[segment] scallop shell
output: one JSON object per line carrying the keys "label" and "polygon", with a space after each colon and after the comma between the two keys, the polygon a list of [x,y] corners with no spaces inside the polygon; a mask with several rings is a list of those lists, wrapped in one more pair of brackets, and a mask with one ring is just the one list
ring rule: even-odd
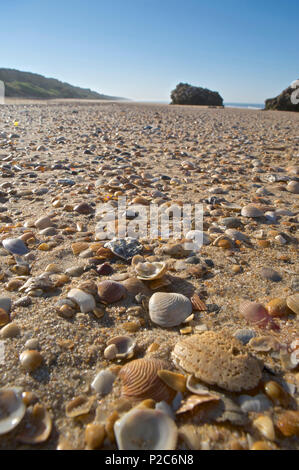
{"label": "scallop shell", "polygon": [[28,253],[29,251],[27,247],[23,241],[21,239],[17,238],[8,238],[2,241],[2,243],[3,247],[12,254],[22,256]]}
{"label": "scallop shell", "polygon": [[287,297],[286,302],[288,307],[292,312],[298,314],[299,316],[299,293],[296,293],[292,295]]}
{"label": "scallop shell", "polygon": [[101,282],[98,284],[98,294],[101,300],[102,301],[108,304],[116,302],[125,297],[125,296],[127,292],[125,287],[120,283],[115,281],[110,280],[106,280]]}
{"label": "scallop shell", "polygon": [[160,410],[144,408],[134,408],[114,423],[114,429],[117,445],[119,450],[175,450],[177,442],[178,432],[175,422],[166,414]]}
{"label": "scallop shell", "polygon": [[192,312],[192,303],[187,297],[182,294],[176,293],[168,293],[158,292],[153,294],[149,302],[149,314],[151,319],[154,323],[166,328],[176,326],[182,323]]}
{"label": "scallop shell", "polygon": [[108,346],[112,344],[116,346],[117,350],[116,356],[114,357],[121,359],[126,358],[130,358],[133,356],[136,343],[132,337],[128,336],[117,336],[115,337],[110,339],[107,343]]}
{"label": "scallop shell", "polygon": [[68,294],[68,298],[75,302],[79,307],[81,312],[84,313],[90,312],[96,308],[96,305],[94,297],[92,295],[81,290],[76,288],[70,290]]}
{"label": "scallop shell", "polygon": [[241,214],[243,217],[254,218],[262,217],[264,215],[262,211],[257,207],[251,204],[249,204],[241,208]]}
{"label": "scallop shell", "polygon": [[130,362],[122,368],[119,374],[123,384],[122,393],[124,396],[137,398],[141,400],[151,398],[158,402],[163,400],[168,401],[174,396],[174,392],[160,379],[157,373],[160,370],[166,369],[167,365],[162,361],[158,359],[138,359]]}
{"label": "scallop shell", "polygon": [[271,319],[271,318],[267,311],[263,305],[259,303],[247,301],[242,301],[239,306],[239,310],[242,316],[251,323],[261,327],[265,327]]}
{"label": "scallop shell", "polygon": [[38,444],[46,441],[50,436],[52,429],[52,420],[49,413],[43,405],[39,404],[35,404],[32,409],[27,410],[27,421],[26,426],[24,430],[17,438],[20,442],[30,444]]}
{"label": "scallop shell", "polygon": [[0,388],[0,435],[5,434],[9,432],[17,426],[23,418],[26,411],[26,407],[23,402],[20,389],[16,388]]}
{"label": "scallop shell", "polygon": [[134,266],[134,268],[138,279],[145,280],[152,280],[161,278],[164,274],[167,268],[167,264],[160,262],[155,262],[151,263],[147,262],[140,263],[142,262],[138,263]]}

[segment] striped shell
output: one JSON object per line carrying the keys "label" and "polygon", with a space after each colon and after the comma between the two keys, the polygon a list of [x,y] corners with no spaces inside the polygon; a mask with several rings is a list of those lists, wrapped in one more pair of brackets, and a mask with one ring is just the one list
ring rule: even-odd
{"label": "striped shell", "polygon": [[165,401],[169,401],[174,397],[174,393],[159,377],[157,373],[160,370],[166,369],[167,365],[162,361],[158,359],[138,359],[130,362],[122,368],[119,374],[121,378],[123,387],[122,392],[123,396],[136,398],[142,400],[150,398],[158,402],[163,400]]}
{"label": "striped shell", "polygon": [[177,293],[168,293],[158,292],[153,294],[149,302],[149,314],[152,321],[162,327],[167,327],[165,328],[176,326],[182,323],[192,312],[192,304],[190,300],[185,296],[181,294]]}
{"label": "striped shell", "polygon": [[289,309],[291,309],[291,311],[297,314],[299,314],[299,293],[296,293],[292,295],[287,297],[286,302]]}
{"label": "striped shell", "polygon": [[101,300],[102,301],[109,304],[112,303],[116,302],[125,297],[126,293],[126,289],[121,283],[114,281],[110,280],[106,280],[101,282],[98,284],[98,294]]}
{"label": "striped shell", "polygon": [[257,207],[251,204],[244,206],[241,211],[241,215],[244,217],[254,218],[261,217],[263,216],[263,212]]}

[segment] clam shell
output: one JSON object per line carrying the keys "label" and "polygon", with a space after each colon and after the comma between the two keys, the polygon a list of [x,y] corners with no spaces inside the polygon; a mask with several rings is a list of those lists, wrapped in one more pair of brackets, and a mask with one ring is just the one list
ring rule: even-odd
{"label": "clam shell", "polygon": [[133,356],[136,343],[132,337],[128,336],[117,336],[115,337],[110,339],[107,343],[108,346],[113,344],[114,345],[115,345],[117,349],[116,358],[129,358]]}
{"label": "clam shell", "polygon": [[105,243],[104,247],[109,249],[116,255],[121,258],[125,260],[130,260],[133,256],[142,252],[143,248],[141,244],[137,239],[128,237],[126,238],[118,239],[114,239],[106,243]]}
{"label": "clam shell", "polygon": [[90,312],[96,308],[96,305],[94,297],[92,295],[85,292],[79,289],[75,288],[70,290],[68,294],[68,298],[75,302],[79,307],[81,312],[84,313]]}
{"label": "clam shell", "polygon": [[153,294],[149,302],[149,314],[152,321],[160,326],[168,328],[181,324],[192,312],[192,303],[187,297],[182,294],[174,293],[168,293],[158,292]]}
{"label": "clam shell", "polygon": [[186,239],[191,240],[195,243],[196,247],[195,249],[200,249],[202,245],[208,245],[212,242],[211,241],[208,235],[204,232],[197,230],[192,230],[186,233]]}
{"label": "clam shell", "polygon": [[32,409],[27,410],[27,421],[26,426],[24,430],[17,438],[20,442],[30,444],[38,444],[46,441],[50,436],[52,429],[52,420],[49,413],[43,405],[39,404],[35,404]]}
{"label": "clam shell", "polygon": [[92,397],[78,396],[74,398],[71,401],[66,404],[66,416],[72,418],[83,415],[88,414],[94,402],[94,398]]}
{"label": "clam shell", "polygon": [[257,207],[251,204],[249,204],[241,208],[241,214],[243,217],[254,218],[262,217],[264,215],[262,211]]}
{"label": "clam shell", "polygon": [[186,382],[186,388],[194,394],[201,395],[206,395],[210,392],[209,391],[208,387],[204,385],[200,382],[192,375],[188,375]]}
{"label": "clam shell", "polygon": [[27,247],[23,241],[18,238],[8,238],[2,241],[2,243],[3,247],[12,254],[22,256],[28,253],[29,253],[29,251]]}
{"label": "clam shell", "polygon": [[249,322],[258,326],[265,327],[271,319],[267,311],[263,305],[259,303],[247,301],[242,301],[239,306],[239,310],[242,316]]}
{"label": "clam shell", "polygon": [[122,282],[122,284],[126,289],[128,293],[134,296],[138,295],[139,294],[150,295],[151,291],[150,290],[142,281],[142,280],[135,278],[128,278]]}
{"label": "clam shell", "polygon": [[299,181],[290,181],[287,185],[286,187],[287,191],[288,191],[294,194],[299,194]]}
{"label": "clam shell", "polygon": [[156,401],[161,401],[163,400],[168,401],[173,398],[174,392],[166,385],[163,382],[158,375],[158,371],[166,368],[166,364],[162,361],[158,359],[138,359],[130,362],[122,368],[119,374],[123,384],[122,393],[124,396],[137,398],[141,400],[150,398]]}
{"label": "clam shell", "polygon": [[17,388],[0,388],[0,435],[7,433],[16,427],[24,417],[26,411],[26,407],[22,400],[21,391]]}
{"label": "clam shell", "polygon": [[292,295],[287,297],[286,302],[289,309],[293,312],[297,314],[299,314],[299,293],[296,293]]}
{"label": "clam shell", "polygon": [[166,414],[160,410],[144,408],[134,408],[114,423],[114,429],[117,445],[119,450],[175,450],[177,442],[177,438],[178,434],[175,422]]}
{"label": "clam shell", "polygon": [[152,280],[161,278],[164,274],[167,268],[167,264],[160,262],[155,262],[151,263],[147,262],[140,263],[142,262],[135,264],[134,268],[138,279],[145,280]]}
{"label": "clam shell", "polygon": [[125,297],[126,293],[127,292],[125,287],[120,283],[115,281],[110,280],[106,280],[101,282],[98,284],[98,294],[101,300],[102,301],[109,304],[112,303],[116,302]]}

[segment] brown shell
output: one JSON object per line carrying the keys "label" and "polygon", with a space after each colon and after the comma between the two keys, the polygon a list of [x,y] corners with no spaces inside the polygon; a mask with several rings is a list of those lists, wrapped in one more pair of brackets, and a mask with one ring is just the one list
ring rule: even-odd
{"label": "brown shell", "polygon": [[247,301],[242,301],[239,306],[239,310],[242,316],[249,322],[258,326],[262,326],[263,327],[267,325],[271,318],[263,305],[259,303]]}
{"label": "brown shell", "polygon": [[151,291],[148,288],[142,281],[137,278],[133,277],[129,278],[122,282],[122,285],[127,289],[128,293],[135,296],[139,294],[149,295]]}
{"label": "brown shell", "polygon": [[166,369],[167,365],[164,361],[157,359],[137,359],[126,364],[121,370],[119,374],[121,378],[123,386],[122,390],[122,394],[127,397],[133,397],[142,400],[151,398],[158,402],[163,400],[170,402],[176,393],[168,387],[159,377],[157,373],[160,370]]}
{"label": "brown shell", "polygon": [[98,284],[98,294],[101,300],[102,301],[109,304],[112,303],[116,302],[125,297],[126,293],[126,289],[121,283],[114,281],[110,280],[106,280],[101,282]]}

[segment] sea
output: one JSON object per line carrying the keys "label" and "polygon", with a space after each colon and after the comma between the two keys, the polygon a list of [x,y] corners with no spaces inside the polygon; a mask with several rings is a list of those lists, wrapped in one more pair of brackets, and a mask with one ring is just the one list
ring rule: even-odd
{"label": "sea", "polygon": [[227,107],[233,107],[251,109],[264,109],[264,104],[258,104],[260,103],[255,104],[249,103],[226,103],[225,101],[224,106]]}

